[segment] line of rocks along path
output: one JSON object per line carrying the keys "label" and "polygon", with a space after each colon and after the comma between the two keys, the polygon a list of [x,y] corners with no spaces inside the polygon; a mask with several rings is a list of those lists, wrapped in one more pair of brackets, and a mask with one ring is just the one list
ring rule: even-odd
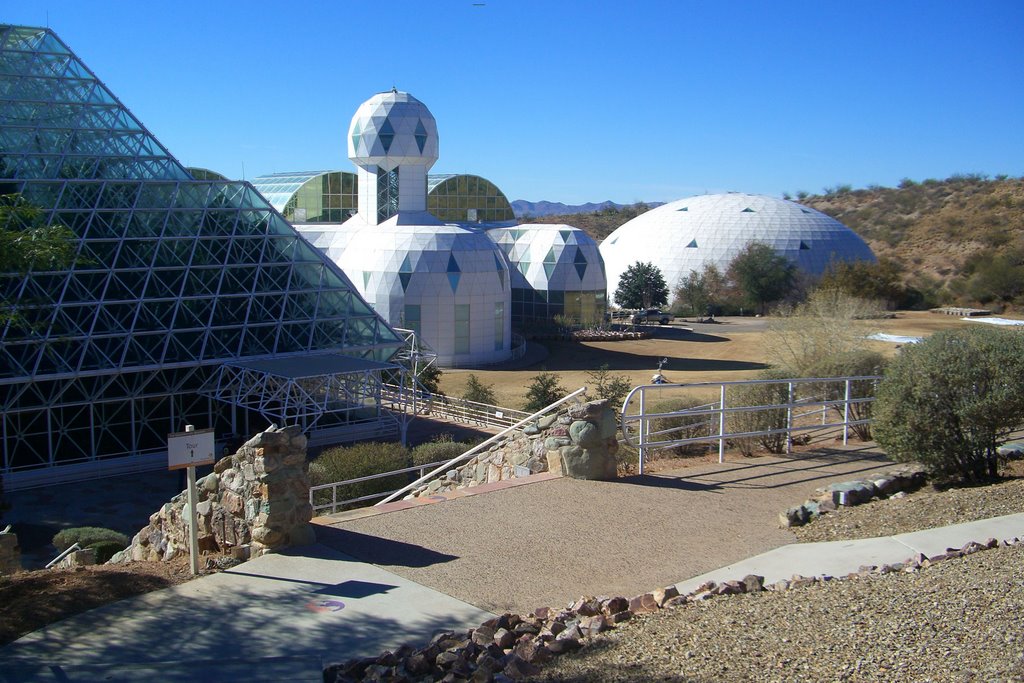
{"label": "line of rocks along path", "polygon": [[633,595],[676,582],[798,540],[794,534],[778,527],[778,512],[804,501],[818,486],[865,477],[893,466],[874,446],[850,445],[787,457],[752,458],[606,482],[553,479],[385,514],[355,519],[330,518],[318,527],[318,539],[326,545],[497,614],[507,611],[526,613],[541,605],[561,605],[582,595]]}

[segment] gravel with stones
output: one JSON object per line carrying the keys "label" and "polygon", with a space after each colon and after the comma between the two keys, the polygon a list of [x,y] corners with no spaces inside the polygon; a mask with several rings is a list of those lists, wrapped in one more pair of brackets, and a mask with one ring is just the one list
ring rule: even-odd
{"label": "gravel with stones", "polygon": [[821,517],[807,525],[791,529],[802,542],[835,541],[886,536],[1024,512],[1024,477],[990,485],[937,491],[929,485],[904,498],[875,501],[858,506],[840,509]]}
{"label": "gravel with stones", "polygon": [[1024,543],[941,562],[915,573],[898,573],[832,581],[795,590],[720,597],[639,617],[591,640],[579,653],[557,658],[534,681],[1024,681],[1024,633],[1019,616],[1024,608]]}

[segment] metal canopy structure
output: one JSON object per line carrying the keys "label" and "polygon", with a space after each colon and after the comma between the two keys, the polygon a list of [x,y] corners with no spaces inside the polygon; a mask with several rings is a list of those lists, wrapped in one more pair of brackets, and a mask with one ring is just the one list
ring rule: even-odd
{"label": "metal canopy structure", "polygon": [[409,416],[405,410],[404,394],[396,403],[402,410],[393,411],[382,408],[381,399],[385,373],[398,376],[398,388],[405,387],[405,370],[401,365],[336,354],[308,354],[281,358],[230,361],[221,365],[200,390],[201,395],[241,408],[254,411],[277,425],[291,424],[300,425],[313,442],[354,440],[368,435],[383,436],[397,432],[404,444]]}

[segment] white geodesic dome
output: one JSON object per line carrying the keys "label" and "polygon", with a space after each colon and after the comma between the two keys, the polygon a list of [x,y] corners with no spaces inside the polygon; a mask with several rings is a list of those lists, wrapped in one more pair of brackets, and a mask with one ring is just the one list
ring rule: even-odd
{"label": "white geodesic dome", "polygon": [[505,361],[511,353],[510,284],[508,268],[499,249],[484,233],[451,225],[401,225],[393,219],[382,224],[338,231],[330,245],[326,244],[327,234],[321,235],[317,243],[341,267],[374,310],[393,326],[414,329],[438,354],[438,362],[445,366],[469,366]]}
{"label": "white geodesic dome", "polygon": [[516,272],[513,276],[513,285],[519,284],[541,290],[565,290],[578,291],[605,290],[604,264],[597,243],[582,230],[568,225],[556,224],[522,224],[516,226],[491,229],[486,233],[505,253]]}
{"label": "white geodesic dome", "polygon": [[403,165],[422,165],[429,169],[438,158],[438,133],[435,119],[424,104],[408,93],[393,90],[375,95],[359,106],[351,121],[347,138],[348,157],[356,164],[362,166],[374,165],[388,171]]}
{"label": "white geodesic dome", "polygon": [[858,235],[841,223],[825,214],[794,202],[767,196],[742,193],[727,193],[695,196],[671,202],[649,211],[629,221],[610,234],[599,246],[605,264],[609,293],[616,291],[621,274],[636,261],[651,262],[660,269],[670,289],[674,288],[680,278],[710,262],[724,273],[733,259],[752,241],[763,242],[791,261],[802,271],[811,275],[821,275],[832,261],[877,261],[870,248]]}

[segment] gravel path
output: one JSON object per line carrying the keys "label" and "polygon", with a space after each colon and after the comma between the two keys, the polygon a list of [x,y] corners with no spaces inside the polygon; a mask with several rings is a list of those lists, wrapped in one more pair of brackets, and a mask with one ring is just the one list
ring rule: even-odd
{"label": "gravel path", "polygon": [[940,563],[913,574],[901,573],[830,582],[788,591],[721,597],[640,617],[594,639],[579,653],[555,659],[535,681],[1024,681],[1024,629],[1019,618],[1024,609],[1024,545],[995,549]]}
{"label": "gravel path", "polygon": [[867,476],[892,466],[875,451],[860,446],[811,457],[766,457],[695,467],[672,473],[602,482],[557,479],[362,519],[342,521],[317,531],[320,541],[359,558],[493,612],[528,612],[541,605],[559,605],[583,595],[633,595],[674,583],[797,540],[790,531],[778,528],[778,512],[805,499],[818,486]]}

